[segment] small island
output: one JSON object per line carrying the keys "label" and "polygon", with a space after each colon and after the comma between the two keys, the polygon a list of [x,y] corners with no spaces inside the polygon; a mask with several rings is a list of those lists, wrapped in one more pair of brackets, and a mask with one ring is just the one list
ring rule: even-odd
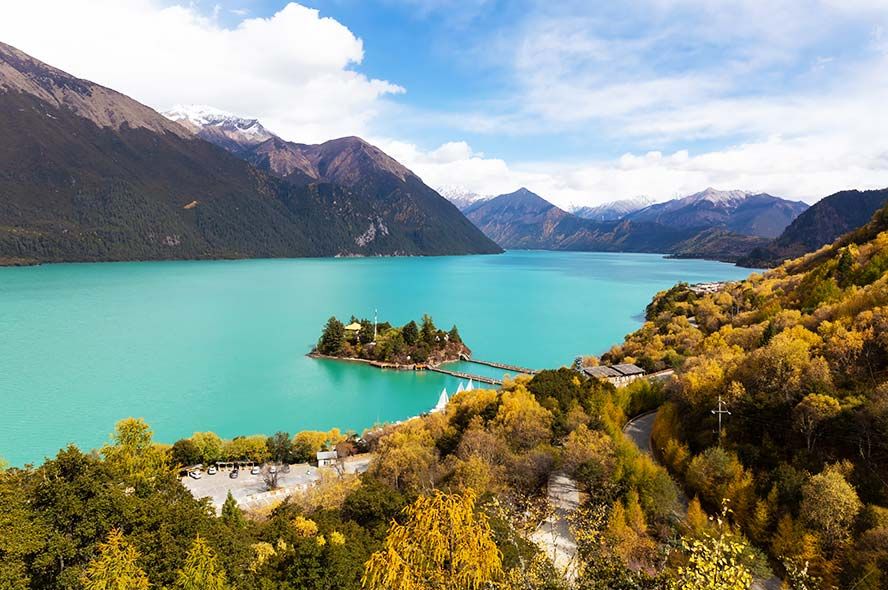
{"label": "small island", "polygon": [[417,369],[471,357],[471,351],[463,342],[455,324],[448,332],[437,328],[429,315],[424,315],[419,323],[411,321],[399,328],[388,322],[379,322],[353,317],[347,325],[333,316],[329,319],[317,344],[309,356],[320,358],[331,358],[366,362],[384,368]]}

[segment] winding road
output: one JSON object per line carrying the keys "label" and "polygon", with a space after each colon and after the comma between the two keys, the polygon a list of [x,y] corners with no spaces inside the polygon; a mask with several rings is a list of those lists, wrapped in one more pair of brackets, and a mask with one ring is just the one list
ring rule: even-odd
{"label": "winding road", "polygon": [[[651,436],[657,409],[638,416],[627,422],[623,429],[624,434],[633,440],[637,447],[645,453],[653,457]],[[751,586],[750,590],[779,590],[781,586],[781,580],[775,576],[765,580],[756,579]],[[679,487],[679,499],[680,508],[673,513],[677,518],[682,519],[686,517],[688,505],[688,499]]]}

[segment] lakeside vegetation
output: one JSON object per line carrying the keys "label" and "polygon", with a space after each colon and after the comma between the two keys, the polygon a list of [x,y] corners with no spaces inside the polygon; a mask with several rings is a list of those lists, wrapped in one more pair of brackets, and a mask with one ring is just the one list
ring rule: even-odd
{"label": "lakeside vegetation", "polygon": [[424,315],[418,325],[414,320],[400,327],[392,326],[389,322],[375,323],[365,318],[360,319],[353,316],[347,325],[333,316],[328,320],[313,353],[338,358],[367,360],[407,366],[418,364],[435,364],[459,360],[461,356],[470,356],[471,352],[464,343],[455,324],[449,331],[438,329],[430,315]]}
{"label": "lakeside vegetation", "polygon": [[[681,284],[654,297],[644,326],[603,356],[606,362],[635,362],[650,371],[674,367],[677,378],[668,384],[639,380],[621,389],[565,368],[506,380],[500,389],[456,393],[444,410],[354,436],[338,431],[239,437],[226,441],[211,433],[197,433],[170,446],[154,443],[149,426],[137,419],[122,420],[106,447],[89,454],[71,446],[40,466],[0,470],[0,578],[5,588],[143,588],[529,590],[741,590],[776,573],[790,590],[883,588],[888,564],[888,218],[886,209],[863,229],[818,252],[708,294]],[[339,444],[375,454],[368,472],[359,476],[338,473],[266,510],[243,512],[230,496],[218,517],[207,500],[196,500],[175,477],[180,465],[218,461],[301,461]],[[545,520],[556,518],[546,494],[551,475],[566,474],[584,494],[581,506],[567,518],[577,545],[568,580],[552,561],[549,541],[529,541]],[[652,445],[660,463],[642,452],[621,433],[628,417],[656,408]],[[354,346],[334,323],[326,343]],[[713,410],[726,409],[721,433]]]}
{"label": "lakeside vegetation", "polygon": [[[583,559],[609,559],[600,566],[612,575],[657,579],[628,569],[629,558],[661,533],[650,525],[663,525],[676,492],[668,475],[621,436],[620,429],[627,408],[657,404],[659,393],[644,383],[620,392],[609,385],[579,378],[575,372],[563,369],[507,382],[501,391],[479,390],[457,394],[445,411],[367,433],[363,442],[377,457],[367,475],[334,477],[262,514],[244,515],[230,498],[218,518],[206,500],[195,500],[176,478],[177,462],[242,457],[257,461],[274,457],[282,440],[291,459],[344,438],[339,432],[238,438],[225,442],[210,433],[198,433],[171,446],[153,443],[148,425],[132,418],[120,422],[110,442],[98,452],[85,454],[72,445],[41,466],[7,470],[0,474],[0,499],[7,508],[0,519],[0,572],[10,588],[99,588],[110,579],[132,578],[132,586],[191,588],[361,588],[388,588],[393,575],[409,576],[417,588],[483,588],[495,582],[501,588],[556,588],[560,579],[542,553],[525,539],[545,515],[545,483],[555,469],[568,469],[594,496],[602,518],[583,525],[589,540]],[[467,537],[441,539],[432,534],[436,522],[464,521],[470,513],[481,531],[469,547]],[[468,557],[456,564],[431,546],[448,542]],[[199,576],[212,576],[212,585],[199,585]],[[645,552],[652,568],[658,558]],[[392,562],[393,551],[407,562]]]}
{"label": "lakeside vegetation", "polygon": [[[714,294],[699,295],[683,284],[659,294],[648,308],[646,324],[605,356],[608,361],[636,362],[650,370],[673,367],[679,375],[670,392],[670,400],[657,415],[653,435],[656,451],[701,507],[713,512],[726,497],[732,509],[730,520],[771,557],[797,588],[833,588],[878,589],[888,583],[888,331],[888,207],[876,213],[871,223],[831,245],[763,275],[755,274]],[[719,400],[731,414],[725,415],[721,441],[718,435]]]}

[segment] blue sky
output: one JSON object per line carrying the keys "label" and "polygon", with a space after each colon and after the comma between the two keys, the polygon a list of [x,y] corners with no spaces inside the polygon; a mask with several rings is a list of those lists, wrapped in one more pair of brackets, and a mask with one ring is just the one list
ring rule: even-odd
{"label": "blue sky", "polygon": [[[501,193],[525,185],[564,207],[642,195],[663,199],[711,187],[768,192],[811,202],[839,189],[888,187],[888,2],[881,0],[614,0],[610,2],[519,0],[305,0],[300,4],[269,0],[176,1],[172,0],[2,0],[7,17],[0,24],[0,38],[68,71],[114,87],[162,111],[176,104],[204,104],[257,118],[287,139],[315,142],[347,134],[363,135],[412,168],[432,186],[451,192]],[[49,11],[59,15],[51,23],[41,16]]]}

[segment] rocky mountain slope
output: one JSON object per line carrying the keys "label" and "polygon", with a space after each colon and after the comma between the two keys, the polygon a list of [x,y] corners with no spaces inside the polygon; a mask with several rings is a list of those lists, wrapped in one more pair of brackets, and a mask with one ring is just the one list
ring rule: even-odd
{"label": "rocky mountain slope", "polygon": [[654,222],[680,229],[722,228],[734,233],[769,238],[775,238],[800,214],[809,207],[804,203],[791,201],[765,194],[755,194],[743,191],[720,191],[710,188],[686,197],[652,205],[628,214],[626,218],[635,221],[645,221]]}
{"label": "rocky mountain slope", "polygon": [[[473,252],[491,253],[500,251],[461,214],[455,206],[428,186],[414,173],[376,147],[358,137],[345,137],[314,145],[287,141],[265,130],[257,121],[228,115],[224,120],[202,114],[195,116],[192,108],[188,120],[197,135],[225,149],[259,169],[296,186],[310,186],[320,183],[329,183],[347,190],[353,199],[363,203],[374,203],[382,225],[377,224],[374,237],[370,228],[363,239],[381,239],[394,220],[403,221],[420,218],[423,222],[422,233],[414,233],[418,244],[431,246],[438,244],[457,253],[463,243]],[[257,141],[260,137],[268,135],[266,139]],[[220,134],[219,129],[228,130]]]}
{"label": "rocky mountain slope", "polygon": [[243,146],[253,146],[272,138],[273,134],[263,127],[257,119],[244,118],[207,106],[186,106],[178,105],[171,110],[164,112],[164,116],[178,123],[201,138],[232,151],[237,151]]}
{"label": "rocky mountain slope", "polygon": [[[393,180],[361,177],[365,169],[348,158],[336,161],[336,174],[297,184],[286,183],[194,135],[194,131],[117,92],[55,69],[5,44],[0,44],[0,258],[4,263],[241,257],[265,257],[491,253],[501,251],[440,196],[424,194],[421,199],[398,191]],[[357,188],[390,181],[393,196],[370,198]],[[391,165],[416,187],[424,187],[419,179]]]}
{"label": "rocky mountain slope", "polygon": [[874,213],[888,202],[888,189],[867,191],[843,191],[824,198],[803,213],[774,240],[768,244],[756,249],[740,260],[739,264],[752,267],[775,266],[787,259],[794,258],[815,250],[826,244],[832,243],[839,236],[862,226],[868,222]]}

